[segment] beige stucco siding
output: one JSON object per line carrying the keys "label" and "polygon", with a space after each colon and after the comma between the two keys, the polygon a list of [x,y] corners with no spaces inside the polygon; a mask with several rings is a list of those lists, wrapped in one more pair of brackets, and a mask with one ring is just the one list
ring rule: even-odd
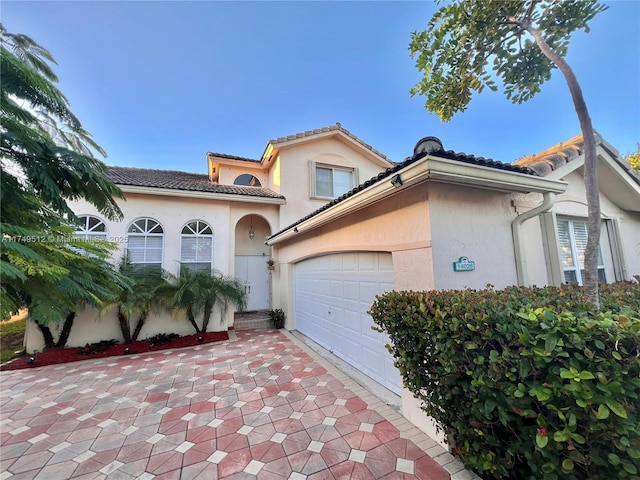
{"label": "beige stucco siding", "polygon": [[624,253],[627,265],[627,275],[629,279],[635,275],[640,276],[640,214],[633,212],[626,212],[625,218],[620,219],[619,223],[621,234],[621,239],[625,250]]}
{"label": "beige stucco siding", "polygon": [[417,185],[402,195],[394,195],[384,200],[305,233],[301,233],[291,241],[286,241],[279,245],[279,262],[284,263],[294,263],[303,259],[324,254],[348,251],[383,251],[410,250],[430,247],[429,230],[429,214],[426,189]]}
{"label": "beige stucco siding", "polygon": [[[616,221],[620,230],[620,236],[619,240],[622,248],[625,262],[626,278],[630,279],[634,275],[640,274],[640,213],[621,209],[601,192],[600,198],[602,219]],[[573,172],[562,179],[569,183],[566,193],[557,196],[553,211],[557,217],[566,217],[586,220],[588,213],[586,201],[586,192],[583,177],[577,172]],[[607,267],[607,280],[613,281],[612,261],[610,240],[603,228],[603,235],[600,240]]]}
{"label": "beige stucco siding", "polygon": [[[517,283],[514,252],[511,229],[511,222],[515,217],[515,212],[511,204],[511,195],[462,187],[434,183],[429,186],[429,201],[431,212],[432,246],[434,254],[434,267],[435,289],[484,288],[487,283],[492,283],[497,289]],[[475,271],[454,272],[453,265],[462,255],[475,262]]]}
{"label": "beige stucco siding", "polygon": [[[355,183],[359,184],[378,174],[384,167],[375,164],[368,158],[346,145],[341,141],[335,138],[322,138],[314,141],[310,141],[296,145],[288,146],[280,151],[277,166],[279,181],[279,192],[286,197],[288,203],[281,208],[280,224],[283,228],[291,224],[327,203],[328,199],[319,199],[311,197],[311,189],[312,177],[311,162],[338,167],[353,168],[356,173]],[[278,181],[275,176],[271,181]]]}
{"label": "beige stucco siding", "polygon": [[[293,312],[293,280],[295,263],[315,256],[348,251],[379,251],[392,253],[394,265],[394,282],[397,289],[422,288],[426,289],[433,288],[433,279],[428,201],[428,194],[425,186],[418,185],[367,207],[363,209],[305,233],[301,233],[293,239],[276,245],[273,253],[280,264],[274,273],[274,305],[288,312]],[[288,314],[287,328],[295,328],[294,319]]]}
{"label": "beige stucco siding", "polygon": [[218,183],[222,185],[234,185],[237,177],[243,174],[247,174],[255,176],[260,182],[262,187],[269,188],[269,172],[265,170],[253,168],[256,165],[247,162],[247,167],[227,165],[221,166]]}
{"label": "beige stucco siding", "polygon": [[[125,218],[121,221],[109,221],[91,205],[83,201],[75,202],[71,205],[77,215],[91,215],[102,219],[107,226],[108,238],[118,245],[118,249],[113,255],[114,264],[125,254],[127,229],[132,222],[141,218],[152,218],[162,225],[164,232],[163,268],[175,276],[179,273],[181,231],[186,223],[192,220],[201,220],[211,224],[214,233],[213,252],[213,268],[221,273],[233,275],[236,233],[236,223],[242,235],[238,238],[240,254],[269,255],[269,248],[263,243],[272,232],[271,225],[276,225],[278,220],[278,205],[258,205],[244,202],[236,204],[229,202],[177,197],[128,193],[126,202],[118,202]],[[110,312],[100,319],[96,310],[88,309],[79,312],[68,342],[68,346],[78,346],[104,339],[122,340],[115,313]],[[194,333],[188,322],[180,314],[173,318],[168,312],[150,316],[139,337],[146,338],[161,332],[185,335]],[[31,324],[26,335],[28,351],[42,350],[42,336],[35,326]],[[231,311],[220,323],[220,312],[216,312],[209,326],[210,331],[225,330],[232,322]],[[250,250],[247,233],[250,225],[248,214],[254,215],[254,227],[256,234]],[[58,333],[54,327],[54,335]]]}
{"label": "beige stucco siding", "polygon": [[164,232],[163,268],[173,274],[177,274],[179,269],[181,232],[184,225],[192,220],[201,220],[211,224],[214,234],[214,248],[213,257],[214,269],[224,272],[228,272],[230,245],[229,246],[230,211],[229,202],[210,201],[198,199],[152,195],[135,194],[129,193],[126,202],[118,202],[124,216],[123,222],[116,222],[107,220],[92,206],[85,202],[77,202],[72,208],[77,215],[95,215],[107,223],[108,237],[119,245],[119,251],[113,254],[117,261],[125,253],[127,229],[132,222],[141,218],[151,218],[157,221],[162,225]]}

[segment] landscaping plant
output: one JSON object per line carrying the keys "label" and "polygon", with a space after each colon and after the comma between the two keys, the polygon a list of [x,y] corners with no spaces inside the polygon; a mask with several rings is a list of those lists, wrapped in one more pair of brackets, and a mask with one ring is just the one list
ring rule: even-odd
{"label": "landscaping plant", "polygon": [[422,407],[449,435],[452,451],[469,467],[485,478],[536,479],[640,479],[640,283],[624,282],[601,287],[601,310],[595,313],[583,290],[575,286],[535,288],[511,287],[498,292],[491,288],[481,291],[390,292],[377,298],[370,311],[379,331],[388,333],[393,343],[388,348],[395,358],[406,387],[423,402]]}

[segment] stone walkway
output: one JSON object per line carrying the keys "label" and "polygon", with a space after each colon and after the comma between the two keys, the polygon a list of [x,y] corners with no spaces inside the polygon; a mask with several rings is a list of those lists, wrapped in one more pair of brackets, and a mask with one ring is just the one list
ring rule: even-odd
{"label": "stone walkway", "polygon": [[78,479],[181,479],[185,480],[248,479],[406,479],[445,480],[465,473],[456,460],[383,403],[338,372],[293,337],[278,330],[237,331],[237,340],[182,349],[1,373],[0,432],[0,480],[37,479],[55,480]]}

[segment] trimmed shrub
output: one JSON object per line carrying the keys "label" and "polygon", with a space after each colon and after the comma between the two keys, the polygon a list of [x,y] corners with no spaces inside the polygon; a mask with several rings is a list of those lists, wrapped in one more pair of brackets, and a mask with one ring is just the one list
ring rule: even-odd
{"label": "trimmed shrub", "polygon": [[452,451],[469,467],[485,478],[536,479],[640,479],[640,351],[640,287],[638,283],[625,282],[602,287],[601,296],[602,312],[593,313],[578,287],[508,288],[499,292],[490,288],[480,291],[391,292],[377,297],[370,311],[378,330],[388,333],[392,341],[388,348],[395,358],[406,387],[423,403],[422,408],[450,435]]}

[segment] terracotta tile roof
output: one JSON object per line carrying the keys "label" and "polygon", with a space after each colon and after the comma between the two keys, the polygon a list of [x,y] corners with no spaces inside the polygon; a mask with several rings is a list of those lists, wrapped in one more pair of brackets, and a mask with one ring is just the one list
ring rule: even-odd
{"label": "terracotta tile roof", "polygon": [[[463,153],[459,152],[441,150],[439,151],[431,152],[429,155],[475,165],[519,173],[537,176],[538,174],[533,170],[524,166],[507,163]],[[418,156],[417,158],[423,158],[427,153]]]}
{"label": "terracotta tile roof", "polygon": [[256,163],[260,163],[262,161],[258,159],[253,159],[249,158],[226,154],[214,152],[207,152],[207,156],[212,156],[229,159],[234,160],[244,161]]}
{"label": "terracotta tile roof", "polygon": [[[579,135],[569,140],[555,145],[544,151],[515,161],[512,165],[517,165],[522,167],[526,167],[534,171],[541,176],[545,176],[562,166],[577,158],[582,154],[584,145],[583,136]],[[601,143],[602,139],[596,132],[596,144]]]}
{"label": "terracotta tile roof", "polygon": [[[517,160],[513,164],[528,168],[534,171],[541,176],[545,176],[564,165],[574,160],[583,154],[584,145],[583,136],[579,135],[567,141],[559,143],[542,152]],[[599,133],[594,131],[594,135],[596,140],[596,146],[600,146],[608,152],[616,163],[624,169],[635,183],[640,184],[640,175],[632,169],[628,164],[611,145],[606,142]]]}
{"label": "terracotta tile roof", "polygon": [[[411,157],[407,157],[403,162],[398,163],[375,176],[339,197],[329,202],[318,209],[269,237],[272,238],[296,226],[354,195],[363,190],[390,177],[404,168],[416,162],[427,155],[463,162],[486,167],[532,175],[536,176],[537,174],[527,168],[492,160],[456,152],[441,149],[436,151],[418,153]],[[436,138],[437,142],[441,145],[440,141]]]}
{"label": "terracotta tile roof", "polygon": [[108,170],[107,177],[116,184],[187,191],[210,192],[208,193],[242,195],[269,198],[285,198],[270,189],[235,185],[222,185],[210,182],[207,175],[176,171],[110,166]]}
{"label": "terracotta tile roof", "polygon": [[270,140],[268,143],[275,145],[289,141],[313,136],[324,133],[335,131],[339,131],[354,140],[367,149],[391,163],[395,163],[386,156],[341,126],[340,122],[335,124],[335,125],[307,131],[285,136]]}

